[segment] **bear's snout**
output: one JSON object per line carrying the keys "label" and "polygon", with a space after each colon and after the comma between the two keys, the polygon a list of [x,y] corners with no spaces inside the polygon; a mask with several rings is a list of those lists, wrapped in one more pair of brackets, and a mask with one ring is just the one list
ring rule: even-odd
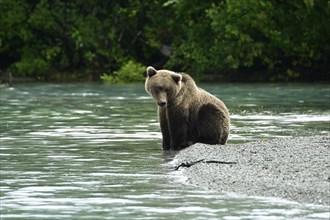
{"label": "bear's snout", "polygon": [[160,101],[157,103],[160,107],[164,107],[166,104],[166,102],[164,101]]}

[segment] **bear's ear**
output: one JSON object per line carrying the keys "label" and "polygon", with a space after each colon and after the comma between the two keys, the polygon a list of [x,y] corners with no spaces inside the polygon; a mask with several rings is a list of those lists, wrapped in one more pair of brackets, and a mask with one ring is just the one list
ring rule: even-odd
{"label": "bear's ear", "polygon": [[151,66],[150,65],[147,69],[147,76],[150,77],[154,76],[157,72],[157,70]]}
{"label": "bear's ear", "polygon": [[173,80],[177,83],[179,83],[182,79],[182,75],[177,73],[173,73],[171,76]]}

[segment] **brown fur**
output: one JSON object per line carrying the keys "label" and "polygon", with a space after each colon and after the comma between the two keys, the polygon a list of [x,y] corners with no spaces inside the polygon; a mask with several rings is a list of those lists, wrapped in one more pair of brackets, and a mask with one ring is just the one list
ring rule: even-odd
{"label": "brown fur", "polygon": [[163,139],[163,150],[179,150],[197,142],[209,144],[225,144],[229,135],[229,128],[230,124],[229,113],[224,103],[214,96],[202,89],[197,87],[193,79],[187,74],[181,74],[166,70],[156,70],[152,67],[147,67],[147,74],[148,76],[145,83],[145,89],[153,98],[158,105],[158,113]]}

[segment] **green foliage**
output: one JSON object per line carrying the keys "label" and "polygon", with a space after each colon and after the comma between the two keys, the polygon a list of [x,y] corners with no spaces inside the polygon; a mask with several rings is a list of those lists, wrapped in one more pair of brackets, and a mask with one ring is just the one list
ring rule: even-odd
{"label": "green foliage", "polygon": [[[320,72],[328,75],[330,51],[329,37],[330,33],[330,5],[328,0],[292,0],[288,1],[268,0],[154,0],[147,1],[137,0],[90,1],[40,0],[36,1],[20,0],[12,0],[0,2],[0,67],[2,71],[10,70],[16,75],[47,79],[51,79],[53,74],[61,72],[82,76],[86,79],[99,79],[102,72],[110,73],[118,70],[125,61],[134,60],[146,66],[151,65],[198,74],[244,72],[249,73],[259,71],[272,80],[290,80],[304,77],[306,72]],[[172,48],[172,56],[164,58],[160,51],[163,46]],[[108,77],[121,78],[112,74]]]}
{"label": "green foliage", "polygon": [[[326,39],[330,37],[329,18],[330,4],[324,0],[318,1],[308,0],[304,1],[298,0],[287,1],[265,0],[254,1],[248,0],[231,0],[194,2],[194,7],[190,6],[191,1],[179,0],[170,2],[176,11],[186,12],[183,18],[185,25],[179,33],[185,33],[185,42],[176,42],[174,58],[174,63],[181,62],[187,70],[197,70],[204,73],[211,71],[227,72],[251,69],[268,71],[276,75],[281,71],[287,79],[296,78],[297,74],[291,73],[303,69],[319,69],[319,66],[328,66],[326,61],[329,57],[330,46]],[[197,13],[199,19],[194,19]],[[189,63],[184,61],[189,59]]]}
{"label": "green foliage", "polygon": [[105,73],[100,77],[104,83],[109,84],[123,83],[136,82],[140,82],[144,80],[144,74],[146,70],[145,66],[139,63],[135,62],[131,60],[124,64],[118,71],[114,71],[111,75]]}

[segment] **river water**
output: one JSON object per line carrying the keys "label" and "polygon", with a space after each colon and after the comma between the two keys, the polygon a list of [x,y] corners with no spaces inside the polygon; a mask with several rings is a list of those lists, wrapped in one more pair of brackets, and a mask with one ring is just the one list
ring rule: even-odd
{"label": "river water", "polygon": [[[163,164],[172,158],[161,151],[161,136],[157,119],[156,106],[144,90],[143,84],[136,84],[109,86],[97,84],[19,84],[12,88],[1,88],[1,128],[0,219],[229,219],[329,219],[329,206],[320,206],[298,203],[272,198],[247,197],[228,193],[215,192],[187,185],[179,172]],[[202,84],[201,86],[223,100],[231,112],[232,126],[229,143],[234,143],[287,136],[329,135],[330,99],[330,90],[328,84]]]}

